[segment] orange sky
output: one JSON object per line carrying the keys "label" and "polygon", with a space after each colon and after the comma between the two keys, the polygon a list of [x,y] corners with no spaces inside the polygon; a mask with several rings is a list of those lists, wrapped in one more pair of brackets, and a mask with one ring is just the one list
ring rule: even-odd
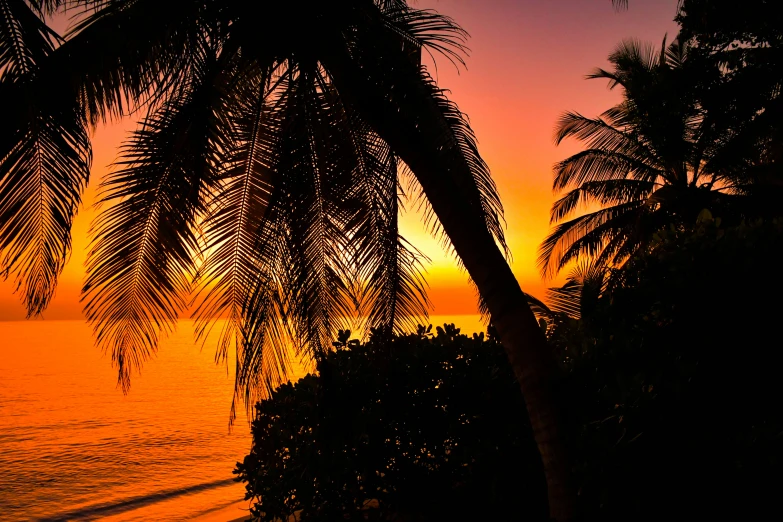
{"label": "orange sky", "polygon": [[[514,271],[524,290],[540,296],[547,284],[540,280],[536,266],[537,246],[549,231],[548,212],[554,198],[551,189],[551,167],[555,162],[578,150],[578,144],[571,143],[555,148],[551,134],[556,119],[564,110],[575,110],[593,117],[617,101],[618,93],[608,91],[604,82],[582,79],[593,67],[606,65],[606,56],[622,38],[632,37],[659,43],[667,32],[671,40],[677,29],[673,21],[677,0],[631,0],[628,12],[614,13],[609,0],[413,0],[414,6],[433,8],[452,17],[471,33],[469,67],[458,74],[448,62],[441,59],[436,76],[441,86],[452,90],[452,98],[467,113],[479,140],[480,151],[490,167],[506,209],[507,237],[512,250]],[[74,223],[72,256],[62,275],[56,297],[43,317],[54,319],[81,319],[79,292],[83,279],[89,223],[96,214],[91,207],[95,187],[115,157],[124,134],[135,127],[134,121],[125,121],[97,129],[93,140],[94,156],[91,184],[85,196],[85,205]],[[435,314],[443,315],[476,313],[475,297],[464,275],[419,224],[418,214],[409,211],[403,218],[403,233],[432,259],[427,276]],[[0,282],[0,320],[24,319],[24,310],[10,282]]]}

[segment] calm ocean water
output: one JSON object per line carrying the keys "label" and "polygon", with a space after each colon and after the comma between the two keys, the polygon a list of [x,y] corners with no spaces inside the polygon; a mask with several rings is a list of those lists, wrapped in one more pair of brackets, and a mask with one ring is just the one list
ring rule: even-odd
{"label": "calm ocean water", "polygon": [[[246,454],[250,443],[248,424],[240,417],[232,433],[228,433],[228,417],[234,379],[225,365],[217,366],[209,344],[202,350],[194,343],[191,323],[182,322],[176,332],[162,342],[157,356],[146,364],[141,376],[136,376],[127,397],[116,386],[116,376],[109,359],[94,347],[89,327],[82,321],[39,321],[31,322],[0,322],[0,521],[108,520],[113,521],[186,520],[230,520],[241,517],[248,504],[242,502],[244,487],[232,481],[234,464]],[[465,332],[482,330],[476,316],[432,317],[431,323],[456,322]]]}

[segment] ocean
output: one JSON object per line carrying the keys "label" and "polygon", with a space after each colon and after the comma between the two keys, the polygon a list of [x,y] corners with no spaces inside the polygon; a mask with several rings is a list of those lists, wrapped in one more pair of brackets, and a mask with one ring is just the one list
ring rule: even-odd
{"label": "ocean", "polygon": [[[75,521],[98,520],[115,521],[198,520],[213,522],[235,520],[247,513],[248,503],[243,501],[244,485],[233,482],[233,466],[247,454],[251,442],[248,422],[241,412],[231,433],[228,428],[229,411],[233,390],[232,362],[217,364],[209,341],[203,349],[194,341],[192,323],[183,320],[175,332],[161,342],[157,355],[146,363],[141,374],[134,376],[130,392],[125,396],[116,385],[116,374],[108,357],[95,348],[90,327],[82,321],[30,321],[26,322],[0,322],[0,521]],[[482,331],[478,316],[432,317],[430,323],[456,322],[465,332]]]}

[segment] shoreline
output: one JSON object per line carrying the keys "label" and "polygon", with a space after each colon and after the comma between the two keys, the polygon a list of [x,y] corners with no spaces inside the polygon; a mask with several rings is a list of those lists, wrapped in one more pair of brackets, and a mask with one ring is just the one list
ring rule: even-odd
{"label": "shoreline", "polygon": [[251,520],[249,513],[249,503],[246,501],[239,501],[210,511],[197,516],[191,519],[196,522],[243,522]]}

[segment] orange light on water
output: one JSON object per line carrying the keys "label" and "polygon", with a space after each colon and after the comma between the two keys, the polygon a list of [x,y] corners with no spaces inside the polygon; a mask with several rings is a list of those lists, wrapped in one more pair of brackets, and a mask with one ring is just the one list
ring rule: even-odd
{"label": "orange light on water", "polygon": [[[244,456],[250,443],[246,428],[227,434],[228,411],[233,391],[232,364],[216,366],[211,342],[201,351],[193,338],[191,322],[183,321],[172,335],[162,340],[157,357],[147,363],[126,397],[116,386],[116,372],[95,347],[89,326],[84,323],[79,300],[97,186],[118,155],[118,146],[136,124],[130,119],[96,128],[93,140],[94,159],[91,183],[73,227],[73,254],[61,277],[56,297],[44,315],[46,322],[8,322],[26,317],[11,281],[0,282],[0,435],[0,469],[14,471],[0,477],[0,497],[12,487],[25,487],[22,507],[5,515],[15,520],[97,508],[104,520],[177,519],[200,513],[203,521],[238,519],[242,486],[228,482],[234,462]],[[451,89],[451,97],[468,115],[504,202],[508,242],[513,255],[512,267],[524,291],[541,297],[551,282],[541,281],[536,264],[538,246],[549,230],[549,210],[554,198],[551,189],[551,165],[578,150],[578,144],[568,143],[557,149],[551,140],[554,123],[564,110],[575,110],[594,117],[616,102],[618,95],[599,82],[582,80],[593,67],[606,65],[606,56],[623,37],[659,42],[665,33],[677,34],[673,21],[677,0],[635,1],[629,11],[615,14],[609,0],[543,2],[538,0],[420,0],[411,4],[450,15],[471,33],[469,68],[458,73],[444,58],[432,72],[442,87]],[[476,295],[457,263],[421,225],[421,214],[411,210],[402,217],[401,231],[432,260],[426,268],[434,315],[429,320],[434,326],[453,321],[467,334],[485,329],[476,316]],[[130,501],[134,512],[113,510],[110,505]],[[69,482],[81,489],[78,498],[68,490]],[[51,319],[78,319],[72,322],[58,322]],[[195,484],[203,489],[187,490]]]}

